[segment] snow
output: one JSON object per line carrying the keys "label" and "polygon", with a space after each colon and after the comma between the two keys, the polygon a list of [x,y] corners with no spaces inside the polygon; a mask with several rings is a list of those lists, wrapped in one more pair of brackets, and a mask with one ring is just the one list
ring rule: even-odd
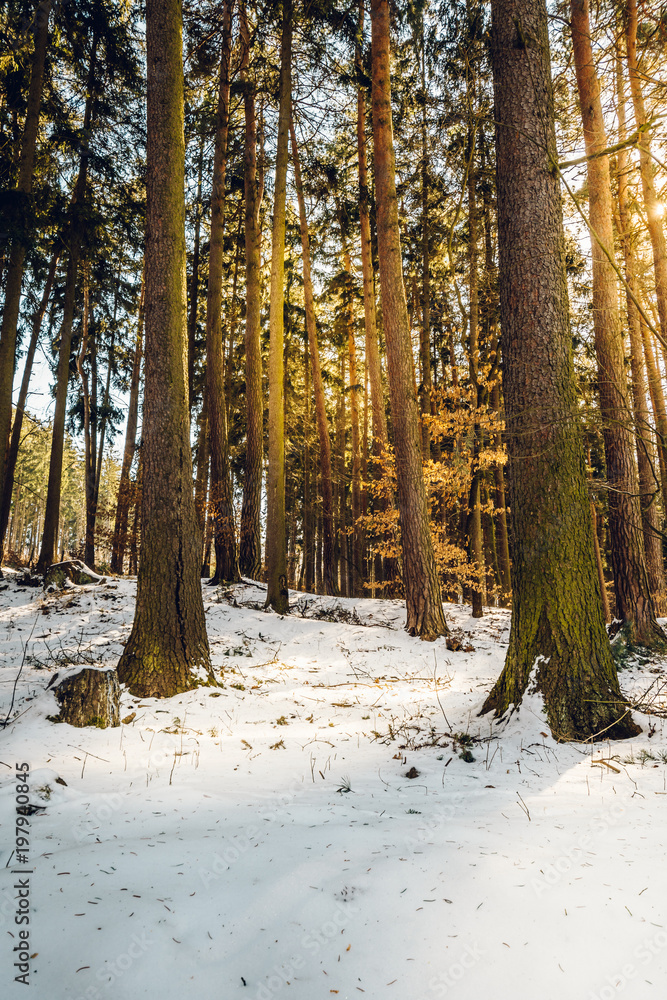
{"label": "snow", "polygon": [[[165,702],[122,695],[121,719],[135,718],[115,730],[77,729],[47,721],[57,706],[46,686],[56,669],[76,663],[114,664],[132,625],[135,582],[122,579],[47,595],[8,578],[0,596],[0,718],[6,718],[21,661],[11,723],[0,733],[0,913],[2,997],[24,996],[11,968],[18,939],[14,860],[15,763],[30,763],[30,800],[46,808],[30,816],[31,986],[39,1000],[135,1000],[140,997],[308,1000],[477,998],[562,1000],[659,997],[667,981],[666,873],[667,740],[662,717],[636,714],[644,735],[626,743],[558,744],[549,736],[539,695],[532,694],[503,723],[477,713],[502,667],[509,629],[509,611],[492,608],[477,622],[466,606],[446,605],[446,616],[468,651],[449,653],[443,640],[425,644],[403,632],[404,606],[398,601],[331,599],[291,593],[293,613],[283,617],[262,610],[263,590],[256,583],[225,590],[203,587],[213,664],[225,687],[201,688]],[[663,661],[635,663],[621,673],[622,688],[637,702],[650,687],[654,712],[667,681]]]}

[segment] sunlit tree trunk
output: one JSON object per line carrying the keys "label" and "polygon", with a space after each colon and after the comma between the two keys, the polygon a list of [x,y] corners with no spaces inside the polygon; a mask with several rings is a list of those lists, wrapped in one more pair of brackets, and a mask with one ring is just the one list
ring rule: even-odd
{"label": "sunlit tree trunk", "polygon": [[608,501],[611,554],[616,601],[616,615],[622,620],[630,638],[646,645],[667,641],[656,621],[646,567],[638,482],[632,432],[633,418],[625,371],[624,345],[619,313],[617,276],[608,254],[614,259],[613,213],[608,156],[596,155],[607,147],[607,142],[599,88],[591,46],[588,0],[570,0],[573,49],[587,161],[593,280],[593,319],[598,370],[598,385],[607,476],[609,487]]}
{"label": "sunlit tree trunk", "polygon": [[430,530],[428,506],[421,464],[421,437],[419,411],[414,385],[414,373],[406,299],[403,281],[391,112],[389,13],[388,0],[371,0],[372,37],[372,92],[375,182],[377,206],[377,225],[383,322],[386,342],[396,462],[398,503],[400,519],[407,618],[406,627],[409,633],[430,640],[447,633]]}
{"label": "sunlit tree trunk", "polygon": [[301,175],[300,161],[294,126],[291,121],[292,154],[299,211],[307,336],[312,374],[319,445],[320,486],[322,498],[322,586],[325,594],[334,595],[337,589],[334,580],[334,523],[331,457],[331,445],[320,360],[311,270],[310,248],[308,227]]}
{"label": "sunlit tree trunk", "polygon": [[270,313],[268,462],[267,483],[267,525],[266,529],[267,605],[283,615],[289,611],[289,599],[287,585],[285,504],[285,426],[284,403],[284,332],[283,328],[286,198],[289,128],[291,113],[292,0],[283,0],[280,81],[280,95],[273,214]]}

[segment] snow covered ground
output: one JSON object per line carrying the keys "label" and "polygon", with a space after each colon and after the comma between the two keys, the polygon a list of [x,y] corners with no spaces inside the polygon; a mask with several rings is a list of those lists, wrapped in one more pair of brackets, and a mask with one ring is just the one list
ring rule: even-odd
{"label": "snow covered ground", "polygon": [[[81,730],[48,722],[56,701],[44,690],[53,672],[69,662],[115,663],[132,624],[134,582],[116,581],[48,596],[7,579],[0,594],[0,718],[7,716],[21,660],[12,721],[0,734],[0,996],[24,996],[12,968],[19,939],[14,847],[15,763],[30,764],[30,801],[46,808],[30,817],[30,985],[39,1000],[132,1000],[136,998],[242,1000],[353,998],[544,1000],[660,997],[667,986],[667,738],[662,718],[637,715],[645,734],[631,742],[580,746],[553,742],[534,696],[505,725],[476,714],[503,664],[510,613],[496,608],[474,622],[467,606],[446,606],[447,619],[464,640],[464,653],[409,638],[402,630],[405,610],[400,602],[337,600],[292,594],[293,614],[283,618],[261,610],[262,591],[257,585],[204,591],[213,660],[224,687],[200,689],[166,702],[123,696],[121,728]],[[636,665],[620,674],[623,688],[636,701],[646,690],[658,710],[667,675],[659,662]]]}

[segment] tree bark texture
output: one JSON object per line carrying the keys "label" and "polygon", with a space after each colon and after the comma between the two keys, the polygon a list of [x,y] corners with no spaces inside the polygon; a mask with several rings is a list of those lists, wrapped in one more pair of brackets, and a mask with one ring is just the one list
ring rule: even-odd
{"label": "tree bark texture", "polygon": [[184,122],[182,45],[182,13],[180,0],[148,0],[146,10],[148,103],[147,118],[147,192],[145,282],[146,351],[142,451],[141,543],[135,615],[132,631],[118,666],[119,679],[138,697],[169,697],[196,686],[202,677],[213,683],[200,580],[201,539],[194,511],[187,380],[185,209],[184,205]]}
{"label": "tree bark texture", "polygon": [[591,44],[588,0],[570,0],[573,49],[586,153],[591,158],[587,161],[593,280],[593,317],[598,373],[598,385],[608,485],[609,531],[617,617],[624,622],[629,638],[646,645],[664,642],[666,638],[657,624],[647,575],[633,433],[633,413],[626,379],[623,335],[620,322],[617,277],[607,253],[614,255],[613,212],[608,156],[595,155],[608,147],[599,90]]}
{"label": "tree bark texture", "polygon": [[509,487],[512,528],[512,573],[513,611],[509,647],[504,670],[482,708],[501,714],[520,704],[529,683],[542,692],[551,732],[560,740],[624,737],[638,733],[622,697],[604,623],[595,561],[582,435],[578,419],[569,322],[561,201],[558,174],[545,0],[493,0],[491,45],[495,102],[501,318],[503,345],[503,377],[509,459]]}
{"label": "tree bark texture", "polygon": [[322,561],[322,586],[325,594],[334,595],[337,591],[334,579],[334,516],[331,455],[331,445],[320,360],[312,279],[309,236],[298,149],[293,121],[290,125],[293,163],[299,211],[307,337],[312,374],[319,445],[320,487],[322,498]]}
{"label": "tree bark texture", "polygon": [[389,17],[388,0],[371,0],[372,39],[372,94],[375,180],[377,208],[377,225],[383,324],[385,333],[396,463],[397,487],[408,632],[429,641],[448,633],[443,611],[442,602],[430,531],[428,508],[421,463],[421,437],[419,408],[414,387],[414,372],[407,307],[402,269],[391,111]]}
{"label": "tree bark texture", "polygon": [[267,592],[266,604],[282,615],[290,611],[287,584],[285,501],[285,427],[284,404],[284,268],[288,147],[291,111],[292,0],[283,0],[283,15],[281,48],[280,93],[273,218],[270,306],[268,465],[267,480],[267,517],[266,540]]}
{"label": "tree bark texture", "polygon": [[254,580],[260,579],[262,562],[260,520],[263,460],[263,421],[264,405],[262,385],[262,362],[260,340],[261,278],[260,270],[261,260],[259,207],[260,199],[257,178],[257,126],[255,104],[255,84],[249,69],[250,40],[245,1],[240,7],[240,28],[242,51],[241,75],[244,91],[245,136],[244,159],[246,286],[245,351],[246,397],[246,450],[240,536],[240,572]]}
{"label": "tree bark texture", "polygon": [[210,508],[215,530],[215,555],[216,563],[213,584],[225,581],[235,582],[240,579],[238,563],[228,447],[228,436],[222,327],[223,243],[225,216],[225,182],[228,139],[233,0],[225,0],[223,16],[222,49],[216,122],[211,204],[211,216],[206,328],[206,367],[210,452]]}

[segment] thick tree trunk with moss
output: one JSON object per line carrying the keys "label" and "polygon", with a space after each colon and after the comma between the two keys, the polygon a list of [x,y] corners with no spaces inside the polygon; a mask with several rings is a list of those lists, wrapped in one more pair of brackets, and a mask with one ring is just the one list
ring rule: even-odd
{"label": "thick tree trunk with moss", "polygon": [[[56,380],[56,390],[45,514],[40,552],[36,568],[37,573],[44,574],[55,558],[59,523],[65,424],[76,288],[80,256],[86,221],[85,205],[88,165],[88,150],[84,150],[81,157],[70,208],[66,240],[68,258]],[[96,61],[98,40],[95,35],[91,41],[89,62],[87,95],[83,123],[83,134],[89,136],[94,114]]]}
{"label": "thick tree trunk with moss", "polygon": [[588,0],[570,0],[573,49],[586,153],[590,158],[587,163],[593,280],[593,319],[598,370],[598,385],[607,476],[609,487],[608,502],[611,557],[616,599],[616,615],[622,620],[629,639],[651,647],[657,642],[661,647],[667,640],[657,623],[647,575],[633,436],[633,414],[626,378],[623,334],[621,329],[616,272],[606,253],[614,256],[613,211],[608,156],[599,155],[608,145],[590,37]]}
{"label": "thick tree trunk with moss", "polygon": [[222,326],[223,244],[225,217],[225,185],[229,114],[232,16],[233,0],[224,0],[222,43],[212,185],[209,266],[206,325],[206,366],[210,452],[210,508],[215,530],[215,572],[212,584],[226,581],[235,582],[240,579],[238,563],[229,460]]}
{"label": "thick tree trunk with moss", "polygon": [[395,449],[398,497],[408,633],[429,640],[448,633],[443,611],[441,595],[430,530],[428,506],[421,464],[421,437],[419,408],[414,387],[414,369],[402,268],[391,110],[389,17],[388,0],[371,0],[372,37],[372,92],[375,178],[376,185],[378,247],[383,322],[386,342]]}
{"label": "thick tree trunk with moss", "polygon": [[142,276],[142,283],[137,324],[137,331],[130,388],[130,392],[123,457],[118,492],[114,530],[112,541],[111,572],[122,575],[125,549],[127,542],[128,520],[133,490],[130,478],[130,474],[135,454],[138,419],[140,379],[142,356],[145,301],[145,282]]}
{"label": "thick tree trunk with moss", "polygon": [[[28,232],[13,239],[6,273],[4,277],[5,289],[0,336],[0,497],[4,496],[4,480],[7,472],[6,463],[12,412],[12,394],[15,364],[17,333],[23,274]],[[16,191],[17,204],[16,221],[17,227],[25,224],[29,231],[31,214],[29,207],[32,188],[36,147],[42,98],[51,0],[40,0],[34,15],[34,44]]]}
{"label": "thick tree trunk with moss", "polygon": [[628,737],[638,732],[621,693],[604,622],[594,554],[582,435],[578,420],[568,307],[561,201],[558,175],[545,0],[492,0],[492,55],[495,101],[503,377],[507,430],[513,559],[512,571],[513,613],[506,664],[482,710],[504,714],[511,705],[519,706],[530,683],[543,694],[549,724],[557,740]]}
{"label": "thick tree trunk with moss", "polygon": [[287,584],[285,502],[285,430],[284,407],[284,271],[287,167],[288,159],[289,126],[291,117],[291,76],[292,8],[291,0],[283,0],[280,82],[280,96],[274,194],[270,303],[269,400],[266,548],[267,586],[266,604],[282,615],[290,611]]}
{"label": "thick tree trunk with moss", "polygon": [[145,288],[146,357],[142,447],[142,533],[134,624],[118,668],[119,679],[138,697],[169,697],[196,686],[204,678],[213,683],[200,580],[201,540],[193,503],[187,375],[185,216],[184,205],[184,129],[182,45],[182,14],[180,0],[148,0],[146,8],[147,70],[147,186]]}
{"label": "thick tree trunk with moss", "polygon": [[312,280],[309,236],[298,149],[293,121],[290,125],[292,154],[299,211],[307,337],[312,374],[319,445],[320,487],[322,498],[322,560],[322,584],[325,595],[334,595],[337,591],[334,581],[334,525],[331,456],[331,446],[320,360]]}
{"label": "thick tree trunk with moss", "polygon": [[255,106],[255,83],[251,77],[249,65],[250,39],[245,2],[241,2],[240,11],[240,32],[242,49],[241,78],[243,86],[245,122],[244,176],[245,207],[246,299],[245,340],[246,405],[246,449],[241,519],[239,560],[241,573],[253,579],[259,579],[261,572],[261,536],[260,519],[263,457],[263,415],[262,362],[260,340],[260,314],[261,302],[260,269],[261,265],[259,215],[260,193],[257,181],[257,126]]}

